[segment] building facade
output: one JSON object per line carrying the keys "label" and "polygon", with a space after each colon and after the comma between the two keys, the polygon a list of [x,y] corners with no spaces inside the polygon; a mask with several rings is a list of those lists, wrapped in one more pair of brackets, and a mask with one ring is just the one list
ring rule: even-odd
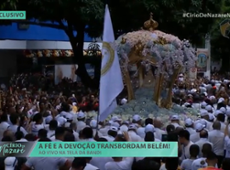
{"label": "building facade", "polygon": [[[23,61],[24,65],[23,67],[26,67],[27,60],[30,64],[29,59],[28,59],[22,60],[22,57],[28,57],[28,50],[32,55],[36,50],[36,53],[43,51],[56,51],[51,53],[51,57],[58,51],[63,51],[67,52],[66,55],[69,55],[68,51],[71,51],[71,47],[68,36],[66,34],[63,30],[52,28],[35,25],[24,25],[16,23],[12,23],[11,25],[1,25],[0,28],[0,81],[5,81],[14,74],[18,72],[20,65],[20,61]],[[85,33],[85,38],[84,49],[87,49],[89,44],[94,40]],[[35,57],[39,57],[39,55],[33,55],[31,61]],[[57,59],[59,64],[62,60]],[[66,53],[59,54],[63,57],[66,57],[60,54],[65,54]],[[100,45],[101,49],[101,43],[97,43]],[[97,41],[101,41],[98,38]],[[43,57],[48,57],[44,55]]]}

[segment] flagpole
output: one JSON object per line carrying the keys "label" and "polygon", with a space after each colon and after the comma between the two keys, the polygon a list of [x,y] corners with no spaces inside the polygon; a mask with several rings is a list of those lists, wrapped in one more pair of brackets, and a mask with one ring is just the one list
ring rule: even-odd
{"label": "flagpole", "polygon": [[99,112],[100,107],[99,107],[97,115],[97,125],[96,129],[98,133],[99,129],[99,122],[100,118],[99,120],[100,110]]}
{"label": "flagpole", "polygon": [[[100,107],[99,107],[97,115],[97,127],[96,128],[98,133],[99,129],[99,125],[100,117],[99,119],[100,115]],[[109,0],[105,0],[105,6],[109,4]],[[98,90],[100,91],[100,89]],[[104,30],[103,29],[103,31],[104,31]],[[99,93],[100,93],[101,92],[99,92]],[[99,100],[100,102],[100,99]],[[99,104],[99,106],[100,106],[100,105]]]}

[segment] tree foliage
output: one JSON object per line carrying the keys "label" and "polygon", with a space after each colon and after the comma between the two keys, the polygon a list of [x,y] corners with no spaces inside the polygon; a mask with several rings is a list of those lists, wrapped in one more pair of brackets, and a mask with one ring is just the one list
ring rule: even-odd
{"label": "tree foliage", "polygon": [[112,1],[111,7],[114,24],[116,29],[122,29],[127,30],[136,29],[140,28],[143,24],[143,22],[147,20],[149,16],[149,12],[153,12],[155,20],[159,22],[159,29],[168,33],[170,33],[178,36],[182,39],[186,38],[191,40],[193,44],[200,45],[205,34],[210,31],[211,28],[216,19],[212,18],[189,18],[183,17],[183,13],[191,13],[195,14],[202,13],[219,13],[222,5],[222,1],[216,0],[175,0],[171,1],[165,0],[157,1],[159,0],[143,0],[141,1],[135,0],[131,3],[127,0],[118,0],[116,1]]}
{"label": "tree foliage", "polygon": [[[143,26],[143,22],[149,18],[149,13],[153,12],[155,20],[159,22],[159,29],[168,33],[174,34],[178,36],[182,39],[184,38],[189,39],[195,44],[199,44],[204,36],[211,28],[215,19],[211,18],[184,18],[182,13],[216,13],[220,12],[223,0],[175,0],[171,1],[167,0],[110,0],[109,4],[115,32],[119,30],[126,32],[138,29]],[[8,9],[27,10],[27,19],[37,19],[28,23],[52,27],[65,30],[65,31],[69,38],[75,54],[74,62],[79,64],[79,71],[78,73],[82,80],[86,85],[90,85],[94,84],[87,74],[82,57],[82,52],[84,37],[84,32],[86,32],[93,37],[97,37],[101,35],[103,30],[103,24],[104,8],[105,4],[104,0],[7,0],[7,6],[2,5],[2,9]],[[40,23],[43,21],[52,21],[51,24]],[[75,30],[77,31],[77,36],[72,32]],[[67,26],[66,24],[62,21],[67,21]]]}
{"label": "tree foliage", "polygon": [[[229,72],[229,67],[230,61],[229,57],[230,53],[230,47],[229,49],[230,40],[227,38],[222,36],[220,30],[220,23],[226,19],[229,19],[227,18],[219,18],[221,19],[217,19],[215,23],[213,25],[211,32],[211,51],[212,59],[214,60],[218,60],[222,59],[223,60],[222,63],[223,64],[222,71],[226,71],[227,69]],[[225,0],[221,8],[221,13],[225,14],[230,12],[230,0]]]}
{"label": "tree foliage", "polygon": [[[6,10],[4,11],[9,10],[16,10],[17,8],[17,0],[2,0],[0,6],[0,10]],[[2,25],[6,25],[11,24],[11,21],[7,20],[0,20],[0,24]]]}
{"label": "tree foliage", "polygon": [[13,10],[17,9],[17,0],[9,0],[11,1],[7,0],[2,0],[0,5],[0,9],[3,10]]}
{"label": "tree foliage", "polygon": [[[182,0],[176,0],[172,1],[164,0],[159,1],[157,0],[110,0],[109,4],[115,30],[131,31],[132,30],[139,29],[148,18],[150,12],[153,12],[155,20],[159,21],[159,29],[177,35],[181,38],[189,38],[196,43],[200,36],[204,36],[211,28],[216,19],[210,18],[187,18],[183,17],[183,13],[220,13],[224,0],[190,0],[186,1]],[[83,28],[91,36],[96,37],[101,35],[102,31],[104,11],[104,0],[37,0],[9,0],[10,3],[17,7],[18,10],[27,10],[27,18],[35,18],[41,21],[47,21],[47,20],[59,23],[62,29],[61,21],[65,20],[68,24],[68,28],[65,30],[80,29],[83,25],[88,27]]]}

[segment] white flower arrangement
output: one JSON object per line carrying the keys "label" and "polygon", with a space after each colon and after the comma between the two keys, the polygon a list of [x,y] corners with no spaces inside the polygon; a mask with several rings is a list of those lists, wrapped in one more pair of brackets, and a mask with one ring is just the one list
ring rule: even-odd
{"label": "white flower arrangement", "polygon": [[153,42],[157,40],[158,38],[158,36],[156,34],[149,31],[144,30],[140,30],[140,31],[131,32],[126,34],[124,37],[126,39],[127,43],[129,43],[132,47],[138,43],[139,42],[141,42],[143,44],[147,44],[149,42]]}
{"label": "white flower arrangement", "polygon": [[[145,46],[142,52],[143,56],[151,55],[146,58],[147,61],[150,56],[158,61],[158,68],[162,68],[160,64],[167,62],[168,66],[172,67],[172,68],[168,68],[172,73],[173,68],[177,67],[178,64],[182,66],[183,67],[188,67],[190,68],[195,66],[196,56],[194,50],[191,46],[187,39],[182,41],[177,37],[173,35],[164,33],[164,32],[157,30],[156,30],[152,32],[145,30],[139,30],[141,31],[136,31],[128,33],[119,37],[116,41],[117,46],[118,54],[120,58],[124,58],[121,60],[126,62],[122,65],[128,68],[128,55],[130,51],[133,47],[139,43],[140,43]],[[158,70],[159,74],[160,73],[164,70]],[[184,64],[185,62],[189,64],[185,65]]]}
{"label": "white flower arrangement", "polygon": [[[113,45],[116,46],[117,51],[120,58],[121,66],[127,68],[128,68],[128,55],[130,51],[136,44],[141,42],[145,46],[142,52],[143,55],[151,54],[150,58],[151,57],[155,57],[157,59],[158,65],[157,73],[165,73],[166,77],[170,78],[170,76],[176,68],[178,64],[184,66],[188,67],[192,67],[195,65],[196,57],[194,50],[191,46],[187,40],[181,41],[178,37],[156,30],[152,32],[144,30],[139,31],[131,32],[126,34],[119,37]],[[194,109],[181,107],[182,106],[175,105],[169,110],[160,108],[154,103],[152,98],[154,93],[149,89],[142,88],[135,91],[136,100],[131,101],[124,105],[117,107],[111,115],[106,119],[108,120],[114,115],[119,116],[124,120],[130,120],[134,114],[139,114],[143,120],[149,117],[152,118],[156,118],[160,120],[165,124],[168,124],[171,116],[174,114],[180,114],[182,125],[185,118],[189,117],[195,120],[198,114],[198,111]],[[90,112],[86,112],[88,117],[97,117],[98,113],[94,111]],[[162,66],[161,68],[162,63],[166,63],[168,67],[168,73],[166,73]],[[165,41],[164,44],[155,44],[156,41],[162,40],[162,37]],[[185,61],[189,64],[184,65]],[[146,66],[149,64],[145,62]]]}
{"label": "white flower arrangement", "polygon": [[[146,88],[141,88],[143,89],[138,89],[135,94],[136,96],[136,100],[133,100],[126,104],[121,106],[118,106],[113,113],[112,112],[110,116],[108,116],[107,121],[111,119],[112,116],[116,116],[120,117],[124,121],[128,120],[129,121],[132,119],[133,115],[138,114],[141,116],[142,120],[144,120],[147,118],[152,118],[160,120],[162,123],[168,125],[170,121],[170,117],[175,114],[179,115],[182,127],[185,124],[183,123],[186,118],[190,118],[196,121],[198,113],[198,110],[191,108],[187,108],[179,106],[175,104],[174,103],[173,107],[169,110],[163,108],[159,108],[152,100],[152,92],[150,92],[150,89]],[[96,120],[97,120],[98,112],[92,111],[86,113],[87,117],[91,117]],[[142,103],[144,102],[145,104]]]}

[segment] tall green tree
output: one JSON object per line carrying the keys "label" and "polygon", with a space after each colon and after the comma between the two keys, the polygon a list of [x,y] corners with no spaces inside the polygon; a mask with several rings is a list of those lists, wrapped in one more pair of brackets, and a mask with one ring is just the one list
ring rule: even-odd
{"label": "tall green tree", "polygon": [[[143,22],[149,18],[149,13],[153,12],[155,20],[159,22],[159,29],[168,33],[174,34],[182,38],[190,39],[194,44],[198,44],[204,36],[206,32],[208,32],[214,21],[212,18],[187,18],[183,17],[183,13],[208,13],[206,12],[218,13],[222,5],[222,1],[218,0],[175,0],[171,1],[167,0],[110,0],[109,4],[115,32],[119,30],[122,32],[126,32],[138,29],[143,26]],[[84,33],[87,32],[92,37],[97,37],[101,35],[103,30],[103,21],[105,1],[103,0],[16,0],[8,0],[7,3],[12,4],[19,10],[26,10],[28,19],[34,18],[34,21],[29,21],[26,23],[46,26],[64,30],[68,36],[74,52],[75,57],[73,58],[73,62],[79,64],[78,74],[83,82],[86,86],[98,86],[98,82],[91,79],[87,73],[82,55],[84,39]],[[4,9],[12,8],[13,5],[1,8]],[[53,23],[47,24],[42,21],[50,21]],[[74,34],[74,30],[78,31],[76,35]],[[67,25],[64,24],[66,21]]]}
{"label": "tall green tree", "polygon": [[[212,29],[211,30],[211,50],[212,60],[218,60],[222,59],[222,66],[221,70],[225,72],[226,71],[230,71],[229,67],[230,63],[230,57],[229,59],[230,54],[230,50],[229,46],[230,44],[230,40],[227,38],[222,36],[220,30],[220,23],[227,19],[228,20],[230,19],[228,18],[220,18],[216,20],[216,21],[213,25]],[[221,12],[224,14],[229,13],[230,9],[230,0],[226,0],[222,3]]]}
{"label": "tall green tree", "polygon": [[148,18],[150,12],[152,12],[155,20],[159,22],[159,29],[167,33],[173,34],[177,36],[181,39],[189,39],[193,44],[198,46],[203,43],[203,38],[208,31],[209,33],[214,23],[218,18],[191,18],[183,17],[183,14],[190,13],[190,14],[209,13],[220,13],[224,0],[175,0],[171,1],[165,0],[157,1],[159,0],[135,0],[131,3],[129,3],[129,0],[117,0],[115,1],[111,1],[112,14],[115,28],[118,29],[130,30],[133,29],[139,29]]}
{"label": "tall green tree", "polygon": [[[0,6],[0,10],[6,10],[4,11],[9,10],[16,10],[17,8],[17,0],[2,0]],[[0,20],[0,24],[3,25],[11,24],[11,21],[9,20]]]}

